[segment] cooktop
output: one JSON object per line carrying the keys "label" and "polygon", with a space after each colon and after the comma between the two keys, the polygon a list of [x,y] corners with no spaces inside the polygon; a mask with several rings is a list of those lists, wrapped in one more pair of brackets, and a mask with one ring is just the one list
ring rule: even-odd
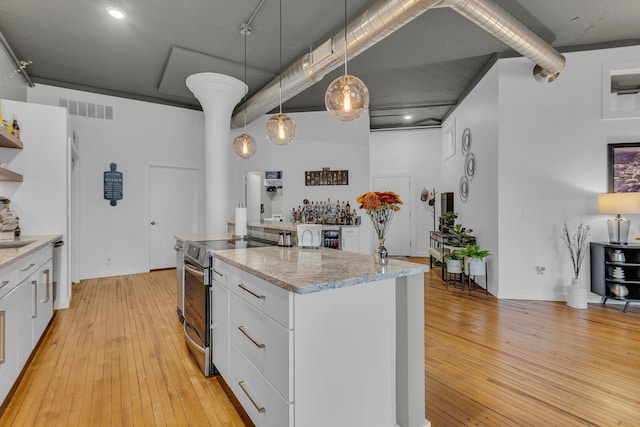
{"label": "cooktop", "polygon": [[220,240],[198,241],[186,241],[184,248],[184,256],[196,261],[199,265],[203,266],[208,265],[208,259],[212,251],[219,250],[234,249],[251,248],[256,247],[275,246],[275,242],[271,242],[266,240],[251,238],[253,239],[236,239]]}

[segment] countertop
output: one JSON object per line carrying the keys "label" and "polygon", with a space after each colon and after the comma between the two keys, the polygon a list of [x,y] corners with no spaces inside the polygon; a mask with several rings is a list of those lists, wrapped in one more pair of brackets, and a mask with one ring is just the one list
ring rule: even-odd
{"label": "countertop", "polygon": [[[24,258],[51,243],[62,238],[62,234],[57,234],[55,235],[44,235],[22,236],[20,238],[13,240],[0,240],[0,268],[8,266],[19,260]],[[5,246],[21,243],[30,242],[24,246],[16,248],[9,248]]]}
{"label": "countertop", "polygon": [[426,265],[391,259],[385,267],[374,264],[373,256],[341,251],[327,248],[313,249],[270,247],[214,251],[213,256],[218,259],[272,283],[289,291],[301,294],[305,294],[385,279],[424,273],[430,269]]}
{"label": "countertop", "polygon": [[178,234],[174,235],[174,239],[184,242],[188,240],[195,241],[201,241],[222,240],[227,240],[233,238],[233,235],[230,233],[221,233],[213,234],[209,233],[209,234],[204,233],[202,234]]}

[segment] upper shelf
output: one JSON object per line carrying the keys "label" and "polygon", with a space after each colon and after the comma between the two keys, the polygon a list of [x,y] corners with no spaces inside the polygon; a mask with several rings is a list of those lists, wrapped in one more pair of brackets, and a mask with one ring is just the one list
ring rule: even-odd
{"label": "upper shelf", "polygon": [[0,147],[6,147],[11,148],[22,149],[23,145],[21,141],[17,138],[8,132],[5,128],[0,126]]}

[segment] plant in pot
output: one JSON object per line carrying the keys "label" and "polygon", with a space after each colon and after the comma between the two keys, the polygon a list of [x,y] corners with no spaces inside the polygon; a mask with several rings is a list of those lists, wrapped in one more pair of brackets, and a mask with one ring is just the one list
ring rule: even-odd
{"label": "plant in pot", "polygon": [[452,211],[448,211],[445,215],[440,216],[439,220],[440,226],[440,231],[444,233],[450,232],[448,231],[453,228],[456,220],[458,216],[458,214]]}
{"label": "plant in pot", "polygon": [[567,290],[567,305],[573,308],[583,309],[587,309],[587,289],[582,287],[581,279],[579,278],[581,266],[587,250],[587,240],[590,234],[590,227],[581,223],[579,225],[573,233],[569,229],[565,221],[561,237],[569,251],[572,263],[574,278],[573,276],[571,284]]}
{"label": "plant in pot", "polygon": [[443,257],[444,262],[447,264],[447,273],[462,273],[462,260],[464,259],[464,255],[462,250],[451,250],[453,251],[446,252]]}
{"label": "plant in pot", "polygon": [[449,233],[453,235],[449,240],[449,245],[456,247],[464,248],[468,245],[473,242],[473,238],[467,234],[473,231],[472,229],[468,229],[464,228],[461,224],[455,224],[455,227],[449,229]]}
{"label": "plant in pot", "polygon": [[460,252],[464,253],[463,254],[465,259],[465,268],[468,275],[474,276],[478,275],[481,276],[486,274],[486,257],[490,256],[490,251],[482,249],[477,245],[473,245],[467,244],[466,248]]}

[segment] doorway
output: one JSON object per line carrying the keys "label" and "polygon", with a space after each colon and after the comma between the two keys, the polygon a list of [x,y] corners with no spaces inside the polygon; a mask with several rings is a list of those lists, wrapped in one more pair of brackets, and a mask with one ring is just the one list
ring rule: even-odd
{"label": "doorway", "polygon": [[[381,174],[372,176],[372,191],[391,191],[397,193],[404,204],[400,206],[400,210],[394,213],[394,216],[385,236],[385,244],[390,256],[410,256],[413,244],[414,228],[412,218],[413,205],[412,188],[413,178],[410,173],[391,173],[387,174]],[[374,243],[377,241],[374,235]]]}
{"label": "doorway", "polygon": [[199,169],[171,166],[149,165],[149,218],[148,222],[149,232],[149,269],[152,270],[176,267],[176,256],[174,248],[176,234],[194,234],[198,232],[198,226],[200,222],[200,173]]}

